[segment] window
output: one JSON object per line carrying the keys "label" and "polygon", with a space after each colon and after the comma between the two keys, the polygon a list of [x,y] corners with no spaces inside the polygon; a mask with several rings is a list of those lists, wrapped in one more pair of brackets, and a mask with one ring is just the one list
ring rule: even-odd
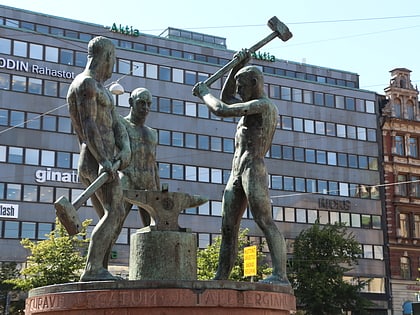
{"label": "window", "polygon": [[337,137],[341,137],[344,138],[346,137],[346,126],[341,124],[337,124]]}
{"label": "window", "polygon": [[42,150],[41,153],[41,165],[46,166],[54,167],[55,165],[55,156],[54,151]]}
{"label": "window", "polygon": [[69,65],[73,65],[73,52],[72,50],[62,49],[60,51],[60,62],[63,64]]}
{"label": "window", "polygon": [[7,183],[6,198],[8,200],[21,200],[21,185],[17,184],[13,184],[9,183],[8,185]]}
{"label": "window", "polygon": [[196,74],[195,72],[191,71],[185,71],[185,84],[190,85],[195,85],[197,83]]}
{"label": "window", "polygon": [[304,90],[303,93],[303,97],[304,103],[309,104],[313,104],[313,92],[311,91]]}
{"label": "window", "polygon": [[273,189],[277,189],[281,190],[282,188],[282,176],[272,175],[271,178],[271,188]]}
{"label": "window", "polygon": [[118,72],[124,74],[129,74],[130,72],[130,60],[118,59]]}
{"label": "window", "polygon": [[347,137],[351,139],[356,139],[357,135],[356,134],[356,127],[354,126],[347,126]]}
{"label": "window", "polygon": [[291,92],[291,88],[287,87],[281,87],[281,99],[284,100],[290,100],[292,99]]}
{"label": "window", "polygon": [[15,163],[22,164],[23,162],[23,148],[13,147],[9,147],[9,151],[8,160],[9,163]]}
{"label": "window", "polygon": [[355,99],[351,97],[346,97],[345,102],[346,100],[346,109],[349,110],[354,111],[355,109]]}
{"label": "window", "polygon": [[27,57],[27,44],[26,42],[22,42],[18,41],[15,40],[13,43],[13,55],[21,57]]}
{"label": "window", "polygon": [[198,148],[204,150],[208,150],[209,148],[209,136],[203,135],[198,135]]}
{"label": "window", "polygon": [[64,168],[70,168],[70,165],[71,157],[70,153],[66,152],[57,152],[57,167]]}
{"label": "window", "polygon": [[32,222],[22,222],[22,225],[21,230],[22,228],[21,234],[21,238],[24,238],[35,239],[36,223]]}
{"label": "window", "polygon": [[[6,146],[0,146],[0,162],[6,162]],[[1,195],[0,198],[2,198]]]}
{"label": "window", "polygon": [[163,81],[170,81],[171,79],[171,69],[169,67],[159,66],[159,79]]}
{"label": "window", "polygon": [[4,237],[7,238],[18,238],[19,236],[19,222],[13,221],[5,221],[4,230]]}
{"label": "window", "polygon": [[344,98],[343,96],[339,96],[337,94],[335,98],[336,108],[343,109],[344,109],[345,105],[344,102]]}
{"label": "window", "polygon": [[0,38],[0,53],[8,55],[10,55],[11,51],[11,41],[10,39]]}
{"label": "window", "polygon": [[293,118],[293,127],[294,131],[303,132],[303,119],[299,118]]}
{"label": "window", "polygon": [[420,176],[412,176],[414,175],[410,176],[410,195],[415,198],[420,198]]}
{"label": "window", "polygon": [[185,169],[185,180],[190,181],[196,181],[197,179],[197,171],[196,167],[190,166],[186,166]]}
{"label": "window", "polygon": [[22,92],[26,92],[26,77],[14,75],[12,77],[12,90],[15,91]]}
{"label": "window", "polygon": [[38,200],[37,195],[37,187],[39,186],[33,185],[24,185],[23,192],[23,201],[36,201]]}
{"label": "window", "polygon": [[33,59],[43,60],[43,46],[41,45],[31,43],[30,46],[29,57]]}
{"label": "window", "polygon": [[40,239],[44,239],[48,238],[45,236],[50,233],[52,230],[52,224],[50,223],[38,223],[38,233],[37,238]]}
{"label": "window", "polygon": [[325,133],[325,124],[324,122],[316,121],[315,124],[316,134],[324,135]]}
{"label": "window", "polygon": [[174,68],[173,67],[172,72],[173,82],[179,83],[183,83],[183,70]]}
{"label": "window", "polygon": [[31,149],[27,148],[25,151],[25,164],[34,165],[38,165],[39,163],[39,150],[37,149]]}
{"label": "window", "polygon": [[399,118],[401,118],[402,113],[401,112],[401,104],[400,100],[396,99],[394,102],[394,117]]}
{"label": "window", "polygon": [[42,92],[42,80],[33,78],[29,78],[28,81],[28,92],[34,94],[41,94]]}
{"label": "window", "polygon": [[324,97],[323,93],[319,92],[315,92],[314,94],[315,98],[315,105],[323,106],[324,104]]}
{"label": "window", "polygon": [[399,225],[400,229],[399,236],[403,238],[408,238],[409,236],[409,215],[405,213],[400,213],[399,216]]}
{"label": "window", "polygon": [[44,94],[50,96],[56,97],[58,92],[58,88],[57,83],[58,82],[45,80],[44,83]]}
{"label": "window", "polygon": [[146,77],[149,78],[153,79],[157,79],[157,65],[150,64],[146,64]]}
{"label": "window", "polygon": [[304,124],[305,128],[305,132],[308,133],[314,133],[314,122],[313,120],[305,119]]}
{"label": "window", "polygon": [[144,77],[144,63],[138,62],[133,62],[132,65],[132,74],[133,76],[137,76]]}
{"label": "window", "polygon": [[400,274],[402,279],[409,279],[411,278],[411,274],[410,261],[409,257],[404,257],[404,256],[400,258]]}
{"label": "window", "polygon": [[287,146],[283,146],[283,159],[286,160],[293,160],[293,147]]}
{"label": "window", "polygon": [[413,104],[409,103],[406,105],[407,113],[407,118],[410,120],[414,120],[414,108]]}
{"label": "window", "polygon": [[24,128],[24,120],[25,122],[24,112],[15,111],[11,111],[10,118],[10,124],[11,126],[15,126],[20,128]]}
{"label": "window", "polygon": [[170,178],[170,165],[167,163],[159,163],[159,176],[162,178]]}
{"label": "window", "polygon": [[186,102],[185,105],[185,112],[187,116],[190,116],[195,117],[197,114],[196,103],[188,102]]}
{"label": "window", "polygon": [[418,147],[417,138],[410,137],[409,140],[409,150],[408,155],[412,157],[417,158],[418,156]]}
{"label": "window", "polygon": [[414,233],[413,237],[419,239],[420,239],[420,215],[416,214],[415,216],[414,214]]}
{"label": "window", "polygon": [[397,184],[396,187],[396,194],[400,196],[407,196],[407,176],[402,174],[398,174],[397,177],[397,182],[401,183],[399,184]]}
{"label": "window", "polygon": [[292,130],[292,118],[288,116],[282,116],[282,128],[285,130]]}
{"label": "window", "polygon": [[302,102],[302,90],[295,88],[293,88],[292,91],[292,98],[294,102]]}
{"label": "window", "polygon": [[399,155],[403,155],[405,154],[404,145],[404,140],[403,136],[397,136],[399,135],[395,136],[395,141],[394,146],[395,154]]}

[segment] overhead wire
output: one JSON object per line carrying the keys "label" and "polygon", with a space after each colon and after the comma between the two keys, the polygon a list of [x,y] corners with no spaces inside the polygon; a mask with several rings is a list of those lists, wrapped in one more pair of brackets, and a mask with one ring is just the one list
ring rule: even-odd
{"label": "overhead wire", "polygon": [[[418,18],[420,15],[407,15],[405,16],[398,16],[378,17],[364,18],[352,19],[330,20],[313,21],[291,22],[287,24],[308,24],[331,23],[352,22],[365,21],[382,20],[391,19],[414,18]],[[38,119],[43,116],[53,112],[67,105],[67,103],[59,106],[39,115],[30,120],[26,121],[22,123],[0,131],[0,134],[2,134],[13,129],[21,126],[27,122]],[[70,43],[76,47],[86,49],[80,45],[75,44],[73,40],[67,40],[64,38],[60,38],[51,34],[38,33],[44,35],[49,35],[66,43]],[[242,25],[220,26],[215,26],[209,28],[219,28],[240,27],[252,27],[263,26],[258,24],[256,25]],[[129,73],[123,75],[115,81],[118,82],[125,77],[131,74],[136,69],[132,69]],[[362,36],[377,33],[376,31],[372,33],[360,34],[351,36],[351,37]],[[405,28],[399,28],[397,29],[385,30],[380,32],[387,32]],[[202,29],[210,27],[199,27],[195,28],[184,28],[187,29]],[[337,39],[328,39],[322,41],[335,40]],[[172,64],[172,62],[168,62],[168,66]],[[314,43],[313,41],[308,44]],[[417,25],[412,27],[418,27]],[[335,89],[331,89],[332,92]],[[306,44],[305,42],[301,44]]]}

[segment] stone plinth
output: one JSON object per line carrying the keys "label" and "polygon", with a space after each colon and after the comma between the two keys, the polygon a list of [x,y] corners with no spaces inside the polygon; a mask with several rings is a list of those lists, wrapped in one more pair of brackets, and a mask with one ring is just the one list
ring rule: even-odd
{"label": "stone plinth", "polygon": [[289,287],[258,283],[223,281],[104,281],[100,282],[83,282],[49,286],[34,289],[29,292],[29,296],[26,302],[25,315],[45,314],[50,315],[109,315],[113,314],[124,315],[146,314],[151,315],[176,315],[181,314],[208,315],[212,314],[223,315],[288,315],[295,310],[295,298]]}
{"label": "stone plinth", "polygon": [[196,235],[189,232],[151,230],[149,227],[139,230],[131,236],[129,271],[129,280],[197,280]]}

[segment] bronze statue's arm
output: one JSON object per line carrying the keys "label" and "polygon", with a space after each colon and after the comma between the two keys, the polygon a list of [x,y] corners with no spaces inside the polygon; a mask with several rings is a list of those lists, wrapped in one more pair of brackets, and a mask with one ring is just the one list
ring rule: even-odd
{"label": "bronze statue's arm", "polygon": [[80,120],[81,127],[83,131],[84,141],[87,145],[89,150],[101,166],[107,171],[112,171],[112,162],[107,155],[104,145],[102,137],[103,136],[100,132],[96,122],[98,107],[96,97],[96,82],[91,79],[85,79],[80,85],[77,92],[80,97],[77,107]]}
{"label": "bronze statue's arm", "polygon": [[116,145],[120,150],[117,154],[115,158],[121,161],[121,165],[120,165],[119,169],[125,169],[129,164],[131,160],[131,153],[130,140],[126,129],[121,120],[124,119],[118,115],[114,106],[112,112],[113,125],[112,127],[114,132]]}
{"label": "bronze statue's arm", "polygon": [[222,101],[228,104],[232,104],[237,103],[242,101],[236,97],[236,81],[235,77],[236,73],[248,63],[250,59],[250,54],[248,50],[244,49],[244,50],[239,51],[235,54],[233,58],[238,58],[240,61],[236,66],[232,68],[228,75],[227,79],[224,84],[221,91],[220,97]]}

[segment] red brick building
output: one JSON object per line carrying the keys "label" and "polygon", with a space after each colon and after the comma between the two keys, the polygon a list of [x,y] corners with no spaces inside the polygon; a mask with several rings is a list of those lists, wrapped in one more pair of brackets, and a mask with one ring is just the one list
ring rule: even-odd
{"label": "red brick building", "polygon": [[403,68],[397,68],[391,71],[391,77],[389,86],[385,88],[385,101],[382,108],[381,118],[383,141],[383,158],[385,205],[387,229],[387,243],[389,258],[390,288],[392,299],[394,314],[403,314],[403,303],[417,301],[420,287],[416,279],[420,277],[419,271],[420,263],[420,153],[419,149],[420,139],[420,115],[418,97],[418,89],[412,85],[410,77],[410,70]]}

